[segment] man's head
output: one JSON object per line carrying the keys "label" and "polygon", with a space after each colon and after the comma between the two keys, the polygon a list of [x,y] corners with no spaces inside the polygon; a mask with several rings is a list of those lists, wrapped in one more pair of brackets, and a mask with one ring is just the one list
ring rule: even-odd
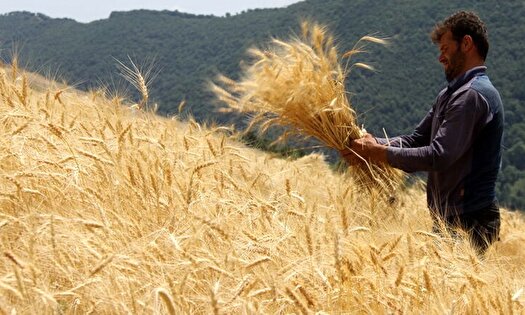
{"label": "man's head", "polygon": [[488,52],[489,47],[488,38],[485,25],[476,14],[472,12],[460,11],[450,16],[441,23],[437,24],[431,34],[432,41],[439,46],[440,52],[439,61],[444,65],[446,77],[449,81],[471,68],[484,63]]}

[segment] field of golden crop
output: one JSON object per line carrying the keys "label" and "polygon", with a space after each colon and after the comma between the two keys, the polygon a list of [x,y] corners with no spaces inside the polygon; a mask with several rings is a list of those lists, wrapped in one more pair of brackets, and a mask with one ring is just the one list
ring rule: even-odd
{"label": "field of golden crop", "polygon": [[206,127],[132,110],[116,97],[109,99],[102,93],[81,93],[11,68],[0,68],[0,314],[291,314],[333,314],[350,313],[395,314],[525,314],[525,221],[518,213],[503,212],[501,241],[492,246],[482,261],[466,243],[429,234],[431,222],[426,210],[423,190],[414,188],[397,191],[396,202],[389,204],[385,196],[361,191],[349,176],[333,172],[321,155],[310,155],[294,161],[284,160],[235,142],[226,128]]}

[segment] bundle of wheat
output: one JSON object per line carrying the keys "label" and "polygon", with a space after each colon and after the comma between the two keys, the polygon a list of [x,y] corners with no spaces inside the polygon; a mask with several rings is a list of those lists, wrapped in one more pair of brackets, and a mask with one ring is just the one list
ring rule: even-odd
{"label": "bundle of wheat", "polygon": [[[385,43],[383,39],[367,36],[360,39],[353,49],[347,52],[340,57],[332,36],[328,34],[326,28],[316,23],[303,22],[301,26],[302,30],[302,37],[284,41],[274,38],[269,47],[264,50],[253,48],[248,51],[254,62],[244,70],[243,76],[238,82],[219,75],[218,84],[212,84],[212,89],[218,97],[233,109],[244,112],[256,112],[249,127],[259,124],[263,131],[273,124],[291,127],[282,135],[281,140],[295,133],[317,138],[330,147],[340,150],[347,148],[350,140],[362,137],[364,133],[358,125],[355,112],[352,108],[345,89],[345,79],[353,67],[373,68],[363,63],[350,63],[350,57],[361,52],[365,42]],[[390,190],[398,186],[402,178],[401,172],[384,165],[371,164],[364,160],[352,167],[351,173],[367,188],[378,187]],[[347,59],[344,68],[342,59]]]}

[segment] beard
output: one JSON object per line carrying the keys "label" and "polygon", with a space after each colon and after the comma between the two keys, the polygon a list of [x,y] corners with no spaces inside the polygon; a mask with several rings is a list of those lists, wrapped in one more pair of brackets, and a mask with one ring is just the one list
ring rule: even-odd
{"label": "beard", "polygon": [[464,66],[466,62],[466,55],[458,48],[454,54],[450,56],[449,60],[448,61],[448,68],[445,69],[445,73],[447,81],[449,82],[456,78],[459,74],[460,75],[464,68]]}

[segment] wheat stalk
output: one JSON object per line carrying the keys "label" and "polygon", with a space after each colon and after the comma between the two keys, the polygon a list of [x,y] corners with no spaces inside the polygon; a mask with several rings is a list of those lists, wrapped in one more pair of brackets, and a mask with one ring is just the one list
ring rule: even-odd
{"label": "wheat stalk", "polygon": [[[272,125],[282,125],[290,128],[281,138],[287,138],[288,134],[296,134],[317,138],[329,147],[339,150],[348,149],[349,141],[361,137],[363,133],[356,120],[356,115],[347,96],[345,88],[345,79],[353,67],[371,68],[365,64],[357,63],[343,68],[332,37],[324,26],[314,23],[302,22],[302,37],[293,38],[289,41],[274,39],[266,50],[253,48],[248,51],[253,61],[243,74],[242,78],[237,82],[223,76],[218,77],[218,83],[211,84],[211,88],[218,98],[233,109],[243,112],[257,112],[250,125],[253,126],[262,121],[261,130],[266,130]],[[379,187],[392,191],[401,181],[401,173],[385,165],[374,165],[365,160],[354,167],[354,173],[360,184],[368,188]],[[362,50],[363,42],[385,43],[381,39],[365,35],[356,45],[353,51],[343,54],[347,57]]]}
{"label": "wheat stalk", "polygon": [[154,69],[154,62],[152,61],[149,65],[145,66],[140,66],[128,55],[128,59],[130,66],[126,65],[121,60],[115,59],[117,63],[117,67],[120,71],[120,75],[127,81],[133,85],[141,94],[142,98],[140,102],[137,104],[139,109],[143,109],[147,107],[150,96],[149,93],[149,87],[154,79],[159,74]]}
{"label": "wheat stalk", "polygon": [[157,298],[160,298],[164,303],[165,304],[169,314],[173,315],[177,314],[175,307],[175,305],[171,296],[167,290],[163,288],[157,288],[156,291]]}

